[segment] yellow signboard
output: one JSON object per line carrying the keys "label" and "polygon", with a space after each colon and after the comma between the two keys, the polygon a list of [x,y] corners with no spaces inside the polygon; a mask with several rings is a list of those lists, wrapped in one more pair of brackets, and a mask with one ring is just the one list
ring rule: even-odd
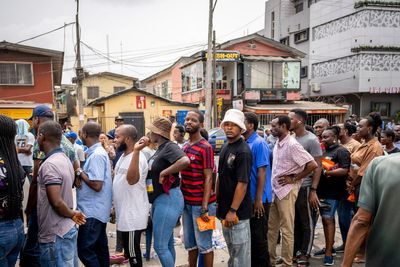
{"label": "yellow signboard", "polygon": [[[226,61],[231,62],[236,61],[240,61],[240,53],[236,51],[216,51],[216,52],[214,56],[216,60],[216,61],[220,62],[221,61]],[[204,56],[207,60],[207,53],[204,53]]]}
{"label": "yellow signboard", "polygon": [[14,109],[10,108],[12,109],[0,109],[0,114],[5,115],[12,118],[13,119],[29,119],[32,115],[32,109]]}

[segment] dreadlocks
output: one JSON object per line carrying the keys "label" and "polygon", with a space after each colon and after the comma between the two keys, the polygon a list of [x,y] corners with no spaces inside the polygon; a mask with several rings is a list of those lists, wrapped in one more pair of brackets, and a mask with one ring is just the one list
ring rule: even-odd
{"label": "dreadlocks", "polygon": [[14,121],[10,118],[4,115],[0,115],[0,156],[4,161],[7,174],[8,190],[8,214],[5,215],[10,218],[17,218],[21,213],[22,208],[23,192],[22,185],[23,175],[23,171],[17,156],[16,149],[14,141],[16,134],[16,125]]}

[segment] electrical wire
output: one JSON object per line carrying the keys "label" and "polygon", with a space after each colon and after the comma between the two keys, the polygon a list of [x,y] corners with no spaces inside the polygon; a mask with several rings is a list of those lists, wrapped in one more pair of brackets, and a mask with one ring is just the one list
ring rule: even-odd
{"label": "electrical wire", "polygon": [[71,22],[66,24],[65,24],[62,26],[57,28],[41,34],[25,39],[15,43],[15,44],[19,44],[24,42],[38,38],[43,36],[54,32],[64,28],[71,25],[75,24],[75,22]]}

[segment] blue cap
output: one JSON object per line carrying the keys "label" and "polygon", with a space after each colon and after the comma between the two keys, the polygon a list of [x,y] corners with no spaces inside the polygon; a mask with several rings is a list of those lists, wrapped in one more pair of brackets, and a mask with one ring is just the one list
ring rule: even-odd
{"label": "blue cap", "polygon": [[54,118],[54,114],[51,108],[46,105],[37,105],[33,110],[32,115],[30,119],[31,120],[35,117],[45,117]]}
{"label": "blue cap", "polygon": [[76,140],[78,137],[78,136],[75,132],[71,131],[69,132],[64,134],[66,138],[71,138]]}

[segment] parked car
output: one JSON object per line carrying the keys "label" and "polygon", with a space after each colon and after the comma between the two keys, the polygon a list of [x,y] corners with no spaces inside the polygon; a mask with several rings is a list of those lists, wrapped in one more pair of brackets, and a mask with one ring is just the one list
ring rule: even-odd
{"label": "parked car", "polygon": [[210,129],[208,132],[209,136],[208,142],[211,144],[215,153],[219,153],[220,152],[223,145],[227,142],[227,138],[224,132],[221,128],[217,127],[217,128]]}

